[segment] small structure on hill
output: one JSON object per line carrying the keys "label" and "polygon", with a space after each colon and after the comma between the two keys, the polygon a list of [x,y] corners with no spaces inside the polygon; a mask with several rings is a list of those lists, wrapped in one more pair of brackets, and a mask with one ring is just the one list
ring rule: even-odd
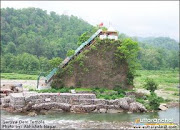
{"label": "small structure on hill", "polygon": [[[88,87],[95,86],[106,86],[112,88],[114,85],[119,83],[123,85],[120,86],[126,86],[127,82],[127,76],[128,66],[126,62],[124,62],[119,66],[115,68],[114,69],[115,63],[114,54],[118,44],[120,44],[118,40],[118,33],[113,27],[109,27],[107,31],[103,31],[102,29],[98,29],[89,39],[81,44],[75,51],[73,55],[66,57],[66,58],[59,66],[55,68],[45,77],[44,76],[43,84],[39,82],[42,75],[39,75],[37,82],[37,89],[39,84],[39,83],[44,85],[42,86],[52,86],[56,85],[69,86],[84,86]],[[68,68],[67,65],[73,60],[81,53],[85,50],[89,48],[92,44],[96,46],[96,48],[93,52],[91,48],[91,50],[89,54],[85,54],[87,55],[81,59],[81,65],[83,60],[83,66],[85,67],[78,67],[80,66],[74,64],[70,65],[73,71],[69,70],[72,74],[71,76],[64,71],[69,69]],[[98,46],[95,45],[96,39],[98,37],[101,39],[111,39],[116,41],[117,39],[117,44],[102,44]],[[65,72],[62,74],[59,78],[56,72],[59,70],[61,70]],[[107,50],[108,45],[109,46],[109,50],[107,52]],[[110,76],[109,74],[111,74],[111,78]],[[102,58],[105,57],[107,58]],[[83,71],[86,70],[85,72]]]}
{"label": "small structure on hill", "polygon": [[99,37],[100,37],[101,40],[106,39],[111,39],[118,40],[118,34],[116,30],[112,27],[109,27],[107,31],[103,31],[101,32]]}

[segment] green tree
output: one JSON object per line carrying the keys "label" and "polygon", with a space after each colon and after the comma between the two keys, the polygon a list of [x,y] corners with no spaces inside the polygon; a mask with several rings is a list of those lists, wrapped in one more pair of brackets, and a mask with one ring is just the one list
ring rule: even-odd
{"label": "green tree", "polygon": [[127,62],[128,66],[128,74],[127,76],[128,84],[133,85],[133,81],[135,73],[135,71],[138,67],[139,66],[137,61],[137,57],[139,49],[138,42],[131,40],[133,39],[128,38],[126,39],[124,39],[117,48],[117,49],[115,53],[116,60],[117,64],[121,64],[122,60],[124,63],[124,61]]}
{"label": "green tree", "polygon": [[147,78],[145,82],[146,82],[145,86],[144,87],[151,92],[155,92],[153,91],[157,90],[157,88],[158,84],[152,79],[151,78]]}
{"label": "green tree", "polygon": [[138,55],[139,63],[141,63],[142,68],[145,69],[151,70],[164,69],[173,69],[178,68],[179,64],[177,59],[179,59],[178,56],[178,49],[179,47],[178,42],[175,41],[175,40],[165,37],[160,37],[156,38],[150,37],[148,38],[139,38],[137,39],[141,42],[139,44],[141,48]]}
{"label": "green tree", "polygon": [[168,62],[169,60],[168,64],[169,62],[169,67],[174,69],[179,67],[179,56],[177,51],[171,51],[173,52],[168,55]]}
{"label": "green tree", "polygon": [[62,61],[62,59],[58,57],[54,58],[53,58],[50,60],[49,61],[51,68],[53,68],[59,66]]}
{"label": "green tree", "polygon": [[121,33],[120,35],[119,33],[118,39],[123,40],[129,37],[125,34],[123,33]]}
{"label": "green tree", "polygon": [[144,87],[148,90],[150,91],[150,95],[148,97],[149,105],[150,109],[154,110],[158,110],[161,100],[160,97],[157,96],[155,92],[156,89],[157,91],[157,87],[158,85],[153,79],[149,78],[147,79],[146,79],[145,83],[146,81],[146,83]]}
{"label": "green tree", "polygon": [[154,110],[158,110],[160,103],[160,98],[153,92],[151,92],[150,96],[148,98],[150,108]]}
{"label": "green tree", "polygon": [[50,65],[49,60],[45,57],[39,57],[40,66],[40,70],[43,72],[46,72],[50,70]]}
{"label": "green tree", "polygon": [[[17,55],[20,54],[27,53],[35,55],[39,57],[43,56],[49,58],[47,59],[51,59],[54,57],[58,57],[65,58],[68,50],[75,49],[78,47],[77,44],[79,36],[84,32],[88,32],[92,30],[93,26],[81,19],[75,16],[59,15],[54,12],[52,12],[49,14],[45,11],[38,8],[28,8],[20,9],[6,8],[2,8],[1,11],[2,26],[1,27],[1,42],[3,47],[2,53],[14,53],[12,49],[16,48]],[[11,42],[15,44],[9,44],[7,44]],[[14,45],[17,47],[12,47]]]}
{"label": "green tree", "polygon": [[6,61],[3,56],[2,58],[1,56],[1,73],[4,72],[6,72]]}
{"label": "green tree", "polygon": [[4,59],[4,62],[3,60],[5,67],[4,66],[5,72],[13,72],[11,71],[16,70],[16,58],[13,54],[9,53],[8,53],[4,55],[3,54],[2,59]]}
{"label": "green tree", "polygon": [[17,58],[17,67],[19,71],[20,69],[22,73],[23,72],[30,73],[34,71],[38,71],[40,66],[40,64],[38,58],[36,56],[26,53],[21,54],[23,55],[18,55]]}
{"label": "green tree", "polygon": [[70,50],[67,52],[67,56],[71,56],[74,55],[75,51],[74,50]]}
{"label": "green tree", "polygon": [[10,53],[15,54],[16,52],[16,45],[12,42],[8,42],[7,46],[6,47],[6,53]]}
{"label": "green tree", "polygon": [[83,33],[79,38],[78,41],[77,45],[78,44],[79,47],[83,42],[87,41],[90,36],[89,37],[88,32]]}

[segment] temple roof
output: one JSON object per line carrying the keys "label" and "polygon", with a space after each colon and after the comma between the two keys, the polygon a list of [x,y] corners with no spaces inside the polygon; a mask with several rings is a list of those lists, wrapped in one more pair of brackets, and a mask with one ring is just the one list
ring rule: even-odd
{"label": "temple roof", "polygon": [[107,31],[110,32],[118,32],[111,26],[110,26]]}

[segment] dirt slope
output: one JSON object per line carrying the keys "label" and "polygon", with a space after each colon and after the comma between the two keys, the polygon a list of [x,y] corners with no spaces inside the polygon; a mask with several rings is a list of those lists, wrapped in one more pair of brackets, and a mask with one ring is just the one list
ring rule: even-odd
{"label": "dirt slope", "polygon": [[120,41],[104,40],[99,40],[89,47],[85,48],[81,54],[79,55],[73,60],[62,70],[60,70],[53,80],[52,86],[59,87],[65,86],[70,87],[70,86],[79,87],[103,87],[111,89],[116,85],[119,85],[124,88],[130,88],[133,86],[127,85],[127,80],[128,66],[126,62],[125,61],[121,61],[120,63],[116,61],[115,52],[117,48],[121,43]]}

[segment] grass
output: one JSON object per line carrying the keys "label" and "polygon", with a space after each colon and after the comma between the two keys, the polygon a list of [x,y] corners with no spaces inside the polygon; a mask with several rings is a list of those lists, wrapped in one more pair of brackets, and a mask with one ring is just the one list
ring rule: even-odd
{"label": "grass", "polygon": [[155,92],[157,93],[159,97],[163,97],[165,101],[165,102],[174,101],[178,101],[179,99],[179,87],[178,89],[179,81],[179,73],[178,71],[162,70],[137,70],[137,75],[135,76],[134,83],[135,88],[133,89],[136,91],[146,92],[144,91],[144,87],[145,81],[147,78],[151,78],[158,84],[158,88],[157,89]]}
{"label": "grass", "polygon": [[179,83],[179,72],[177,71],[173,71],[175,72],[166,70],[165,71],[157,70],[138,70],[137,72],[137,76],[135,77],[134,82],[135,88],[143,88],[145,81],[147,78],[151,78],[155,80],[158,84],[158,89],[160,89],[168,91],[178,91],[178,88],[177,87]]}
{"label": "grass", "polygon": [[19,80],[37,80],[38,75],[31,75],[25,74],[11,73],[1,73],[1,79],[8,79],[12,80],[10,79]]}
{"label": "grass", "polygon": [[25,85],[22,87],[28,90],[35,90],[36,88],[36,86],[33,86]]}
{"label": "grass", "polygon": [[[155,80],[158,84],[158,90],[163,90],[161,91],[166,92],[165,96],[170,94],[171,97],[175,99],[178,99],[179,93],[178,95],[179,90],[177,87],[179,84],[179,73],[178,71],[162,70],[137,70],[137,74],[135,77],[134,82],[135,90],[139,89],[143,89],[143,87],[147,78],[151,78]],[[120,94],[115,94],[115,92],[116,91],[103,88],[99,89],[100,88],[70,88],[76,90],[76,92],[86,91],[87,92],[94,92],[96,93],[98,98],[114,99],[115,98],[123,97],[123,94],[119,93]],[[19,74],[15,73],[1,73],[1,79],[7,79],[25,80],[37,80],[38,75]],[[65,89],[61,89],[63,90],[52,90],[52,92],[64,92],[69,91]],[[42,92],[51,92],[51,90],[42,90]],[[29,88],[32,90],[34,89],[29,86],[26,87]],[[170,99],[169,96],[168,99]],[[39,92],[41,92],[40,90]]]}
{"label": "grass", "polygon": [[[173,90],[178,90],[176,89],[179,83],[179,72],[177,71],[172,72],[174,71],[162,70],[164,71],[158,70],[137,70],[137,75],[134,80],[134,84],[136,88],[142,88],[145,82],[145,79],[148,78],[153,78],[159,85],[159,87],[171,88],[173,87],[172,91]],[[37,80],[38,75],[21,74],[15,73],[1,73],[1,79],[9,79],[26,80]],[[77,91],[90,91],[90,89],[86,88],[76,88]],[[106,89],[105,91],[107,91]],[[108,91],[110,91],[109,89]]]}
{"label": "grass", "polygon": [[92,92],[92,89],[90,88],[75,88],[75,91],[78,92],[84,91],[88,92]]}

